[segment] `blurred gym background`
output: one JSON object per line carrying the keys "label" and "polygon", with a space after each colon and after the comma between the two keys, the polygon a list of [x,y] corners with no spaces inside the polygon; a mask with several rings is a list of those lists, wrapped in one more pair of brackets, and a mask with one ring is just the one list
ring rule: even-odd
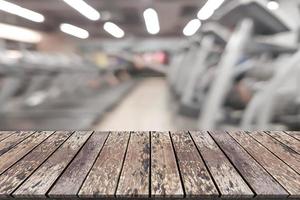
{"label": "blurred gym background", "polygon": [[0,130],[184,130],[208,129],[279,130],[300,130],[300,54],[299,50],[300,34],[300,0],[125,0],[0,0]]}

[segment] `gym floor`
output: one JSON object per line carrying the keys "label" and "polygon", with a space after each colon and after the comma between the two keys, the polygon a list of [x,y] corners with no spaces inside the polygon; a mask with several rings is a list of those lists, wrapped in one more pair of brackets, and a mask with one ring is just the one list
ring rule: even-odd
{"label": "gym floor", "polygon": [[96,124],[94,130],[104,131],[106,130],[115,131],[119,130],[126,131],[153,130],[154,126],[156,131],[161,131],[180,130],[188,128],[190,129],[196,129],[196,120],[179,116],[176,109],[174,98],[170,96],[167,81],[163,78],[146,78],[139,83],[113,110],[101,119],[99,123]]}

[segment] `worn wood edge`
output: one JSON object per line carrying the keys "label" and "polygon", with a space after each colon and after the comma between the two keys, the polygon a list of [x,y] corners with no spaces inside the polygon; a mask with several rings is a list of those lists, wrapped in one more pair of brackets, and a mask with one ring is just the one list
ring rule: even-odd
{"label": "worn wood edge", "polygon": [[[21,187],[32,175],[33,174],[46,162],[47,162],[49,158],[59,150],[61,146],[65,144],[76,131],[61,131],[63,132],[67,132],[71,134],[54,150],[37,168],[17,187],[10,195],[12,198],[17,199],[35,199],[39,198],[40,199],[44,199],[48,198],[46,194],[17,194],[16,196],[15,192]],[[55,132],[51,134],[53,134],[59,131],[53,131]]]}
{"label": "worn wood edge", "polygon": [[[290,193],[283,187],[281,183],[280,183],[266,170],[264,166],[263,166],[247,151],[235,138],[230,135],[229,131],[225,131],[236,143],[236,144],[248,154],[262,169],[264,169],[266,173],[278,183],[278,185],[282,187],[282,189],[287,193],[285,194],[268,194],[264,193],[258,194],[256,192],[252,187],[250,183],[245,179],[244,178],[244,177],[239,171],[237,167],[236,169],[240,174],[243,178],[246,183],[247,183],[249,187],[252,191],[254,193],[254,197],[252,198],[268,200],[271,199],[285,199],[289,197],[290,195]],[[232,160],[226,155],[226,154],[224,150],[224,153],[230,161]],[[223,150],[216,141],[216,142],[223,152]],[[247,134],[247,131],[244,131],[245,134]],[[236,166],[232,163],[235,168]]]}
{"label": "worn wood edge", "polygon": [[[50,187],[47,192],[42,196],[44,197],[49,198],[53,198],[49,196],[49,192],[51,191],[53,187],[59,179],[64,173],[66,171],[73,161],[77,156],[82,149],[95,132],[95,131],[77,131],[79,132],[84,132],[88,134],[90,134],[80,147],[74,155],[73,157],[62,171],[51,186]],[[64,143],[76,132],[78,132],[76,131],[74,131],[64,142]],[[75,195],[69,195],[69,199],[70,198],[78,197],[77,194]],[[56,199],[58,198],[56,197],[52,197]],[[59,148],[54,151],[56,152]],[[65,195],[68,196],[68,195],[69,194]]]}
{"label": "worn wood edge", "polygon": [[15,131],[0,131],[3,132],[10,132],[6,134],[8,135],[7,136],[2,138],[1,140],[0,138],[0,142],[11,136],[14,132],[15,134]]}
{"label": "worn wood edge", "polygon": [[[263,165],[250,153],[249,152],[243,145],[232,136],[230,132],[227,132],[245,151],[264,169],[266,170],[268,174],[276,180],[276,182],[284,188],[288,194],[288,196],[283,198],[288,199],[296,199],[300,198],[300,194],[292,194],[286,189],[284,185],[277,180],[274,175],[269,172],[264,165]],[[256,140],[251,136],[247,133],[251,133],[251,131],[239,131],[241,132],[247,135],[249,135],[247,136],[253,139],[253,140],[264,148],[277,158],[281,163],[282,161],[282,160],[276,157],[273,152],[272,152],[264,146],[262,145]],[[273,199],[280,199],[278,198],[277,198],[277,194],[275,198],[273,196],[271,200]],[[283,162],[285,165],[287,164]],[[288,165],[287,166],[290,168]],[[293,170],[292,167],[291,169]]]}
{"label": "worn wood edge", "polygon": [[[100,154],[107,139],[110,133],[109,131],[92,131],[92,133],[85,143],[84,144],[73,158],[66,168],[65,168],[61,174],[57,179],[55,182],[47,192],[46,195],[49,198],[59,199],[70,198],[79,198],[78,193],[82,186],[89,173],[93,167],[97,159]],[[94,134],[98,134],[100,133],[104,135],[104,141],[92,164],[92,165],[85,176],[76,194],[64,193],[65,194],[55,193],[51,193],[53,188],[54,187],[56,183],[64,173],[69,167],[76,158],[77,156],[87,143]]]}
{"label": "worn wood edge", "polygon": [[[40,163],[40,164],[26,179],[19,184],[15,190],[11,193],[4,193],[0,194],[0,199],[11,199],[18,198],[13,196],[14,191],[18,190],[16,189],[18,188],[34,173],[43,163],[47,161],[50,156],[51,158],[51,155],[55,153],[57,149],[59,149],[60,146],[64,144],[67,140],[74,132],[75,131],[65,131],[70,133],[70,134],[54,151],[49,155],[48,156],[44,161]],[[52,134],[56,133],[58,131],[54,131]],[[38,146],[42,144],[44,141],[43,142],[38,145]]]}
{"label": "worn wood edge", "polygon": [[[150,198],[151,192],[151,153],[151,132],[149,131],[130,131],[130,138],[127,145],[126,152],[125,156],[124,157],[122,165],[122,169],[121,169],[118,182],[116,187],[115,196],[117,198]],[[119,194],[118,192],[120,181],[125,164],[128,153],[129,146],[133,136],[134,136],[135,133],[143,133],[148,135],[149,153],[149,160],[148,179],[148,188],[147,193],[131,194]]]}
{"label": "worn wood edge", "polygon": [[[278,155],[271,150],[265,143],[256,138],[250,133],[259,132],[261,131],[253,131],[249,133],[245,133],[253,139],[268,151],[275,156],[275,157],[286,165],[296,173],[298,173],[299,174],[300,172],[297,171],[294,167],[294,166],[284,160],[281,156],[283,154]],[[279,143],[278,144],[287,149],[284,149],[290,151],[291,151],[298,155],[300,155],[297,152],[290,147],[274,138],[270,135],[268,134],[264,131],[261,132],[264,134],[265,134],[272,139]]]}

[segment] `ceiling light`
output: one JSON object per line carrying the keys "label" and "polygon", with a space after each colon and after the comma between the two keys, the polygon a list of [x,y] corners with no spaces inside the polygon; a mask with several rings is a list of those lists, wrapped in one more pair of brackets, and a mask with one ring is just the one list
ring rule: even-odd
{"label": "ceiling light", "polygon": [[206,20],[212,16],[215,10],[216,10],[221,6],[224,1],[225,0],[208,0],[205,5],[201,8],[197,15],[197,17],[201,20]]}
{"label": "ceiling light", "polygon": [[100,19],[100,13],[92,7],[85,2],[86,1],[80,0],[62,0],[66,3],[73,8],[86,17],[91,20],[95,21]]}
{"label": "ceiling light", "polygon": [[25,28],[11,25],[7,24],[0,23],[0,38],[17,41],[22,42],[33,43],[37,43],[41,41],[42,37],[41,33]]}
{"label": "ceiling light", "polygon": [[2,0],[0,0],[0,10],[7,12],[11,14],[17,15],[17,16],[25,18],[32,21],[41,23],[42,22],[45,20],[44,16],[38,13],[22,7],[12,3]]}
{"label": "ceiling light", "polygon": [[120,27],[115,24],[111,22],[106,22],[103,27],[105,31],[106,31],[112,35],[113,36],[117,38],[121,38],[124,37],[125,33],[124,32]]}
{"label": "ceiling light", "polygon": [[186,26],[185,26],[183,30],[183,34],[186,36],[191,36],[195,34],[200,27],[201,25],[201,21],[198,19],[194,19],[190,21],[189,21]]}
{"label": "ceiling light", "polygon": [[89,32],[83,29],[73,25],[65,23],[64,23],[60,25],[60,30],[63,32],[76,37],[83,39],[85,39],[89,37]]}
{"label": "ceiling light", "polygon": [[159,21],[157,12],[153,9],[151,8],[149,8],[145,10],[143,14],[147,30],[150,34],[157,34],[160,30]]}
{"label": "ceiling light", "polygon": [[280,7],[279,6],[278,2],[274,1],[269,1],[267,4],[267,8],[270,10],[276,10]]}

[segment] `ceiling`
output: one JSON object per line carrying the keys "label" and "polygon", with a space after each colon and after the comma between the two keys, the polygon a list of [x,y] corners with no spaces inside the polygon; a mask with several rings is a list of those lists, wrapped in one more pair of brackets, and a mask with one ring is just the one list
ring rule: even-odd
{"label": "ceiling", "polygon": [[8,0],[8,1],[40,13],[44,15],[46,19],[44,23],[41,24],[29,21],[13,15],[5,13],[0,11],[0,22],[1,22],[23,26],[49,33],[57,32],[60,23],[69,23],[86,29],[90,32],[91,38],[95,38],[112,37],[102,29],[104,21],[111,21],[119,25],[125,31],[127,38],[128,36],[141,37],[152,37],[147,33],[142,15],[143,11],[148,7],[152,7],[156,9],[158,13],[161,31],[158,35],[160,37],[171,37],[182,36],[182,29],[188,21],[196,17],[198,10],[205,4],[206,0],[84,0],[90,5],[96,9],[101,13],[101,19],[95,22],[89,20],[61,0]]}

